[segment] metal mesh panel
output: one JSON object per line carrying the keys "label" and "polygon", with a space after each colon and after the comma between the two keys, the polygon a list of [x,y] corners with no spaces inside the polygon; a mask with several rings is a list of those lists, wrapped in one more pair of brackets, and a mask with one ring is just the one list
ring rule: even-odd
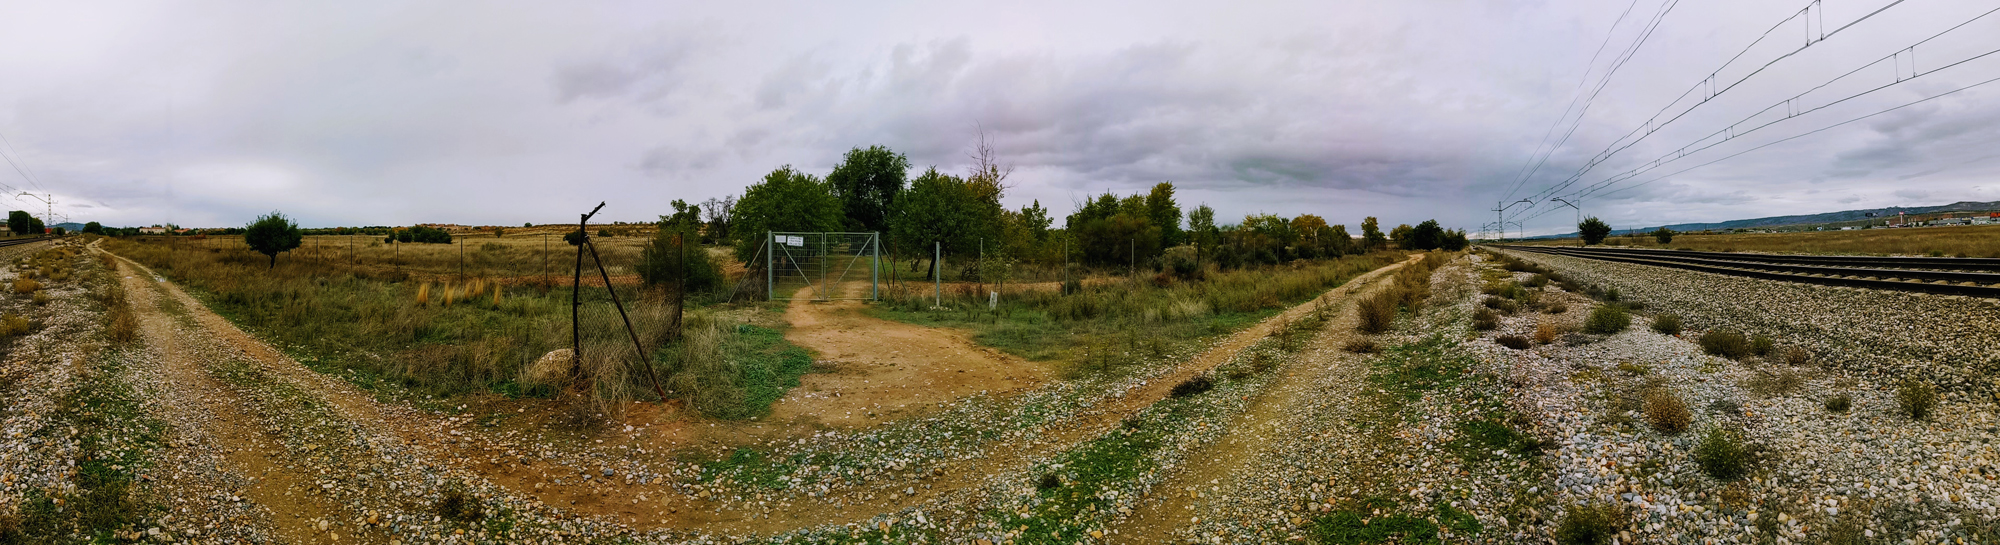
{"label": "metal mesh panel", "polygon": [[816,300],[875,300],[879,293],[879,235],[875,233],[802,233],[772,232],[767,238],[767,281],[771,300],[811,299]]}

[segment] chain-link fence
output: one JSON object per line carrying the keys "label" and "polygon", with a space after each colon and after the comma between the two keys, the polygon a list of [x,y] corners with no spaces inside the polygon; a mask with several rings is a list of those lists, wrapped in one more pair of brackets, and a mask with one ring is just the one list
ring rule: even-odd
{"label": "chain-link fence", "polygon": [[770,232],[766,239],[766,261],[767,289],[771,300],[811,299],[816,300],[873,300],[879,298],[880,262],[880,238],[878,233],[834,233]]}

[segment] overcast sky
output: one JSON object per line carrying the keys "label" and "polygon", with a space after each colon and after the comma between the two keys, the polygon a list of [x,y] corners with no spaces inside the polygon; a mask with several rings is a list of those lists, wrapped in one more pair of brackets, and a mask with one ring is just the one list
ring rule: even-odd
{"label": "overcast sky", "polygon": [[[1680,170],[1886,108],[2000,77],[2000,54],[1934,72],[1940,65],[2000,47],[2000,14],[1987,17],[1787,104],[1784,100],[1994,8],[1990,1],[1911,1],[1841,29],[1894,0],[1831,0],[1784,24],[1718,75],[1719,87],[1824,33],[1831,33],[1583,173],[1568,190],[1548,192],[1808,2],[1689,0],[1494,2],[1451,1],[1134,3],[1052,2],[629,2],[4,2],[0,9],[0,133],[9,141],[0,181],[18,191],[49,192],[69,219],[119,225],[235,226],[275,208],[310,226],[434,223],[511,224],[567,221],[604,199],[608,218],[635,222],[671,212],[667,202],[733,195],[781,164],[824,175],[849,147],[885,144],[925,166],[960,172],[982,126],[1013,171],[1007,205],[1038,201],[1065,216],[1074,202],[1105,191],[1126,194],[1172,180],[1185,207],[1207,202],[1230,220],[1251,213],[1318,214],[1351,227],[1370,214],[1391,225],[1433,219],[1476,233],[1497,201],[1564,196],[1663,156],[1678,160],[1582,198],[1584,212],[1627,226],[2000,198],[2000,84],[1978,87],[1686,171]],[[1780,122],[1683,158],[1675,151],[1772,104],[1780,107],[1742,129],[1887,83],[1883,90]],[[1573,229],[1574,211],[1518,215],[1532,233]],[[1514,190],[1550,130],[1569,139]],[[1623,60],[1580,117],[1574,99]],[[13,208],[42,210],[40,200],[14,196]]]}

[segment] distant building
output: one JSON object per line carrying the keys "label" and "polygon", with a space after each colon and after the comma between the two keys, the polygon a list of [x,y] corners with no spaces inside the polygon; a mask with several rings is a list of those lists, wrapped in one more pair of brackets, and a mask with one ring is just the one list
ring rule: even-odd
{"label": "distant building", "polygon": [[138,230],[142,234],[156,235],[160,234],[164,234],[168,231],[165,227],[154,225],[156,226],[143,227]]}

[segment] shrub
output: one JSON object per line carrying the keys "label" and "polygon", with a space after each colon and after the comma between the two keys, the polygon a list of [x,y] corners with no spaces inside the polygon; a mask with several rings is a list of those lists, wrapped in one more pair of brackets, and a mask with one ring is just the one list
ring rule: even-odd
{"label": "shrub", "polygon": [[1619,302],[1622,298],[1621,293],[1615,288],[1610,288],[1604,292],[1603,297],[1604,301],[1609,302]]}
{"label": "shrub", "polygon": [[1707,354],[1739,360],[1748,356],[1753,352],[1750,342],[1740,333],[1728,330],[1711,330],[1699,337],[1697,342]]}
{"label": "shrub", "polygon": [[1474,329],[1482,331],[1489,331],[1499,328],[1498,316],[1489,309],[1484,308],[1480,308],[1474,311],[1472,324]]}
{"label": "shrub", "polygon": [[1554,536],[1557,543],[1561,545],[1604,545],[1610,543],[1621,529],[1623,514],[1614,506],[1606,504],[1572,506],[1559,524]]}
{"label": "shrub", "polygon": [[1928,420],[1933,414],[1935,407],[1938,402],[1938,395],[1933,385],[1911,378],[1905,378],[1898,386],[1896,396],[1903,413],[1914,420]]}
{"label": "shrub", "polygon": [[1532,344],[1529,339],[1516,335],[1504,335],[1495,339],[1495,342],[1510,349],[1521,350],[1529,348]]}
{"label": "shrub", "polygon": [[1402,295],[1395,288],[1388,288],[1360,300],[1358,304],[1359,323],[1357,329],[1363,333],[1377,334],[1388,331],[1394,323]]}
{"label": "shrub", "polygon": [[1658,333],[1666,335],[1677,335],[1683,331],[1683,325],[1681,320],[1677,315],[1671,314],[1661,314],[1655,316],[1651,324],[1651,328]]}
{"label": "shrub", "polygon": [[1608,305],[1595,308],[1587,318],[1584,324],[1584,330],[1589,333],[1596,334],[1615,334],[1629,328],[1631,321],[1629,313],[1622,308]]}
{"label": "shrub", "polygon": [[1701,442],[1693,451],[1694,460],[1704,473],[1715,479],[1723,481],[1732,481],[1744,477],[1749,471],[1752,460],[1752,452],[1739,433],[1720,427],[1709,429]]}
{"label": "shrub", "polygon": [[1512,299],[1488,296],[1483,303],[1485,307],[1495,310],[1503,314],[1511,315],[1517,312],[1520,308],[1520,304]]}
{"label": "shrub", "polygon": [[1523,286],[1531,288],[1540,288],[1549,284],[1550,278],[1544,274],[1536,274],[1522,284]]}
{"label": "shrub", "polygon": [[476,498],[457,487],[452,487],[447,489],[435,504],[435,510],[438,515],[449,520],[461,522],[477,522],[485,517],[484,505]]}
{"label": "shrub", "polygon": [[1644,410],[1648,423],[1658,431],[1668,434],[1677,434],[1686,430],[1692,422],[1692,415],[1684,401],[1678,396],[1665,389],[1653,389],[1644,394]]}
{"label": "shrub", "polygon": [[1539,323],[1534,334],[1534,340],[1539,344],[1550,344],[1559,338],[1560,332],[1553,322],[1544,320]]}
{"label": "shrub", "polygon": [[1208,375],[1203,374],[1188,379],[1178,384],[1170,390],[1170,395],[1177,398],[1188,397],[1209,391],[1214,387],[1213,381]]}
{"label": "shrub", "polygon": [[1787,365],[1794,366],[1804,366],[1812,361],[1811,353],[1802,348],[1796,347],[1787,348],[1783,353],[1783,360]]}
{"label": "shrub", "polygon": [[1375,341],[1365,338],[1358,338],[1349,341],[1343,345],[1343,349],[1351,353],[1364,354],[1372,354],[1380,351],[1380,347]]}
{"label": "shrub", "polygon": [[1840,394],[1827,398],[1824,402],[1824,407],[1830,411],[1843,413],[1848,411],[1851,407],[1852,399],[1848,394]]}
{"label": "shrub", "polygon": [[31,328],[31,324],[26,318],[11,314],[0,316],[0,334],[7,336],[16,336],[28,333]]}
{"label": "shrub", "polygon": [[1756,334],[1751,341],[1751,351],[1756,355],[1761,357],[1770,355],[1775,349],[1775,341],[1769,336],[1762,334]]}
{"label": "shrub", "polygon": [[650,286],[664,285],[669,288],[677,288],[684,281],[688,293],[703,293],[715,290],[725,282],[725,277],[708,251],[694,243],[699,237],[693,233],[667,228],[663,226],[641,251],[637,272],[644,283]]}
{"label": "shrub", "polygon": [[50,297],[46,291],[38,291],[33,294],[32,300],[35,305],[45,305],[51,301]]}
{"label": "shrub", "polygon": [[35,280],[25,277],[18,277],[13,283],[13,290],[17,293],[26,294],[41,289],[41,284]]}

